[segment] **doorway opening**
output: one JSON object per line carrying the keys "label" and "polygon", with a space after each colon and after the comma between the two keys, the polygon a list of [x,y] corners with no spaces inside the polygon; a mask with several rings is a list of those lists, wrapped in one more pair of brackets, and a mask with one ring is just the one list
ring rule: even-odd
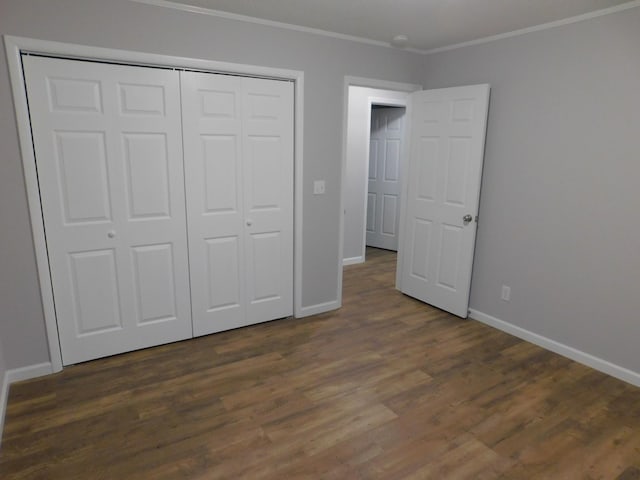
{"label": "doorway opening", "polygon": [[[404,107],[406,118],[410,116],[409,98],[412,92],[421,90],[422,86],[415,84],[392,82],[381,80],[347,76],[344,81],[343,97],[344,101],[343,126],[343,150],[341,204],[342,217],[340,227],[340,243],[337,293],[338,303],[342,304],[343,276],[343,266],[365,262],[366,254],[366,219],[368,188],[368,172],[371,119],[372,105],[383,105],[393,107]],[[406,159],[401,157],[401,163],[406,165]]]}
{"label": "doorway opening", "polygon": [[345,147],[345,157],[343,173],[343,206],[342,265],[349,265],[365,262],[367,245],[396,251],[401,198],[402,173],[406,148],[405,129],[407,110],[410,92],[421,88],[413,85],[393,85],[394,89],[372,88],[376,81],[372,81],[366,86],[347,84]]}
{"label": "doorway opening", "polygon": [[388,106],[406,106],[412,136],[409,155],[400,153],[399,166],[407,173],[398,175],[404,192],[400,194],[401,212],[396,270],[396,288],[405,294],[464,318],[468,316],[469,295],[475,243],[479,197],[490,87],[486,84],[426,90],[412,93],[402,92],[405,101],[386,98],[380,102],[369,90],[346,83],[345,171],[343,178],[344,229],[342,265],[365,262],[367,237],[358,233],[368,223],[359,216],[358,206],[369,211],[369,224],[374,223],[373,214],[380,204],[358,199],[358,195],[373,197],[356,173],[367,170],[366,184],[370,181],[369,169],[378,169],[377,153],[369,158],[369,150],[374,151],[371,133],[371,108],[378,104]]}
{"label": "doorway opening", "polygon": [[[366,212],[365,225],[365,246],[398,252],[398,245],[401,191],[402,191],[401,176],[403,175],[401,162],[402,154],[405,149],[405,121],[406,107],[373,104],[371,109],[368,163]],[[365,249],[365,261],[367,249]]]}

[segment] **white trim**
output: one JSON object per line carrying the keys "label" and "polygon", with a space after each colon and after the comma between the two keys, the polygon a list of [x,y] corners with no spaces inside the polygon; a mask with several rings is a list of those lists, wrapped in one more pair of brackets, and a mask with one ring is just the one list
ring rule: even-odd
{"label": "white trim", "polygon": [[[178,3],[166,0],[129,0],[132,2],[177,10],[197,14],[205,15],[285,29],[350,41],[389,48],[398,48],[387,42],[314,28],[238,14],[195,6]],[[491,42],[502,39],[514,37],[580,22],[615,13],[640,6],[640,0],[633,0],[626,3],[547,23],[468,41],[430,49],[406,48],[400,49],[411,52],[424,55],[428,55]]]}
{"label": "white trim", "polygon": [[4,426],[4,422],[6,413],[6,409],[8,401],[9,387],[9,382],[7,372],[5,372],[2,381],[2,385],[0,393],[0,448],[1,446]]}
{"label": "white trim", "polygon": [[[343,137],[342,142],[341,171],[340,200],[339,250],[338,261],[337,303],[339,308],[342,304],[343,276],[343,268],[345,259],[343,259],[344,249],[344,187],[346,178],[348,121],[349,87],[354,86],[408,93],[414,92],[422,89],[422,85],[374,79],[354,76],[345,76],[343,88],[343,123],[342,127]],[[407,98],[405,118],[409,120],[410,109],[410,105]],[[407,128],[404,131],[409,132],[408,123],[404,123]]]}
{"label": "white trim", "polygon": [[11,83],[12,87],[21,154],[29,208],[39,281],[41,299],[44,313],[49,352],[54,371],[62,371],[62,360],[55,314],[52,285],[48,267],[48,259],[38,183],[31,134],[24,79],[21,62],[19,40],[5,35],[4,40]]}
{"label": "white trim", "polygon": [[9,384],[21,381],[28,380],[53,373],[52,363],[48,362],[44,362],[42,363],[23,367],[6,371],[5,375]]}
{"label": "white trim", "polygon": [[452,50],[491,42],[503,39],[520,36],[530,33],[538,32],[558,27],[589,20],[602,16],[617,13],[622,11],[640,6],[640,0],[634,0],[629,2],[615,6],[567,18],[504,33],[450,45],[421,51],[424,55],[428,55]]}
{"label": "white trim", "polygon": [[294,126],[294,155],[295,159],[294,164],[294,314],[296,317],[302,308],[302,283],[303,273],[302,269],[303,249],[303,190],[304,186],[303,165],[303,142],[304,96],[304,74],[299,71],[294,85],[295,99]]}
{"label": "white trim", "polygon": [[355,86],[385,90],[393,90],[393,91],[410,93],[424,88],[419,84],[415,84],[391,81],[354,76],[345,76],[345,84],[348,92],[348,86]]}
{"label": "white trim", "polygon": [[183,68],[218,73],[226,73],[276,79],[296,81],[305,74],[301,71],[219,61],[158,54],[136,51],[123,50],[89,46],[5,35],[5,47],[12,60],[19,60],[20,52],[36,53],[74,59],[85,59],[147,66],[171,68]]}
{"label": "white trim", "polygon": [[51,362],[44,362],[46,363],[37,364],[16,369],[6,370],[2,383],[2,388],[0,392],[0,445],[1,443],[5,417],[9,394],[9,388],[11,384],[16,382],[35,378],[53,373],[53,368]]}
{"label": "white trim", "polygon": [[413,109],[412,96],[410,95],[407,102],[405,117],[405,128],[403,141],[405,146],[405,152],[401,159],[403,161],[402,170],[405,174],[401,178],[400,213],[398,232],[398,245],[396,263],[396,268],[395,289],[402,291],[402,282],[404,263],[404,232],[406,228],[406,211],[408,199],[409,176],[411,149],[411,141],[413,118]]}
{"label": "white trim", "polygon": [[53,373],[62,370],[62,361],[53,298],[38,184],[21,60],[21,52],[40,53],[68,58],[100,60],[148,66],[156,66],[174,68],[186,68],[212,72],[220,72],[295,81],[294,156],[294,189],[295,193],[294,220],[294,313],[301,312],[302,283],[302,247],[303,149],[304,73],[300,71],[173,56],[86,46],[4,35],[4,39],[11,82],[31,221],[50,356]]}
{"label": "white trim", "polygon": [[344,266],[346,266],[356,264],[364,263],[365,260],[363,256],[359,256],[355,257],[352,257],[343,259],[342,264]]}
{"label": "white trim", "polygon": [[512,324],[476,310],[470,308],[469,313],[471,318],[502,331],[517,337],[582,364],[636,386],[640,387],[640,372],[636,372],[612,363],[605,360],[538,334]]}
{"label": "white trim", "polygon": [[[364,156],[366,162],[365,173],[361,180],[362,181],[361,188],[362,197],[361,200],[364,207],[362,218],[363,222],[361,246],[361,255],[363,259],[363,262],[366,261],[366,250],[367,224],[368,192],[368,186],[370,173],[369,171],[370,153],[371,131],[371,126],[372,106],[371,97],[367,97],[367,117],[365,121],[365,130],[367,137]],[[345,171],[347,168],[348,158],[345,157]]]}
{"label": "white trim", "polygon": [[338,301],[330,301],[324,303],[303,307],[301,308],[299,313],[294,316],[297,318],[301,318],[319,314],[339,309],[341,305]]}
{"label": "white trim", "polygon": [[397,47],[388,42],[330,31],[321,29],[261,18],[202,7],[173,2],[166,0],[130,0],[132,2],[177,10],[191,13],[211,16],[225,19],[256,24],[271,27],[296,31],[309,34],[313,34],[338,39],[356,42],[371,45],[402,50],[420,54],[424,54],[424,50],[417,49],[409,47]]}

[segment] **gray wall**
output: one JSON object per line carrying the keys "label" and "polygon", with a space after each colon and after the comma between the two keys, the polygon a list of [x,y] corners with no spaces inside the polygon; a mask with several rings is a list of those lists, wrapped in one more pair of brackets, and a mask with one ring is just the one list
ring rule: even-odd
{"label": "gray wall", "polygon": [[[640,338],[640,224],[638,217],[640,194],[640,7],[595,19],[527,35],[424,57],[423,85],[430,88],[490,82],[492,86],[479,224],[471,298],[472,308],[640,373],[638,342]],[[501,284],[511,286],[511,302],[500,301]]]}
{"label": "gray wall", "polygon": [[[0,33],[80,44],[300,70],[305,71],[304,168],[303,299],[303,307],[336,301],[339,258],[339,203],[342,145],[343,88],[345,75],[349,75],[412,83],[420,76],[422,57],[407,52],[252,24],[193,14],[119,0],[0,0]],[[6,366],[12,368],[49,361],[24,183],[6,61],[3,54],[0,58],[0,219],[0,336],[4,341]],[[314,179],[326,179],[326,196],[313,196],[310,188]]]}

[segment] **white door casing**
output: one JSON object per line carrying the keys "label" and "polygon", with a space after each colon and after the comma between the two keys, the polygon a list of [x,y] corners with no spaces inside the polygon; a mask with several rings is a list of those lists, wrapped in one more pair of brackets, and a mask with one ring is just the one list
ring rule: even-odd
{"label": "white door casing", "polygon": [[174,71],[29,56],[23,59],[52,283],[63,363],[68,364],[192,337],[188,278],[178,72]]}
{"label": "white door casing", "polygon": [[476,232],[489,96],[489,85],[477,85],[416,92],[412,94],[411,144],[407,186],[406,209],[403,215],[402,238],[402,249],[399,259],[401,273],[398,286],[403,293],[464,318],[468,317],[468,303]]}
{"label": "white door casing", "polygon": [[187,199],[192,302],[194,335],[202,335],[292,315],[293,305],[293,84],[289,82],[190,72],[181,72],[182,90],[186,180],[188,184]]}
{"label": "white door casing", "polygon": [[400,173],[402,150],[402,144],[404,140],[404,123],[405,107],[371,108],[371,126],[369,156],[367,208],[366,221],[366,245],[396,251],[398,247],[398,234],[400,211],[400,196],[401,190]]}

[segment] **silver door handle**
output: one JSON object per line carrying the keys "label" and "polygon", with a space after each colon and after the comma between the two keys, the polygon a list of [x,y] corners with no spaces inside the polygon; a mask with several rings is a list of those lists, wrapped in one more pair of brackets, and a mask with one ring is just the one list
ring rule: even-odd
{"label": "silver door handle", "polygon": [[117,233],[113,230],[107,233],[108,238],[115,238],[116,234]]}
{"label": "silver door handle", "polygon": [[247,219],[249,220],[246,220],[246,226],[250,227],[251,225],[252,227],[253,221],[251,219]]}
{"label": "silver door handle", "polygon": [[463,219],[464,225],[468,225],[473,219],[472,215],[468,214],[463,217]]}

